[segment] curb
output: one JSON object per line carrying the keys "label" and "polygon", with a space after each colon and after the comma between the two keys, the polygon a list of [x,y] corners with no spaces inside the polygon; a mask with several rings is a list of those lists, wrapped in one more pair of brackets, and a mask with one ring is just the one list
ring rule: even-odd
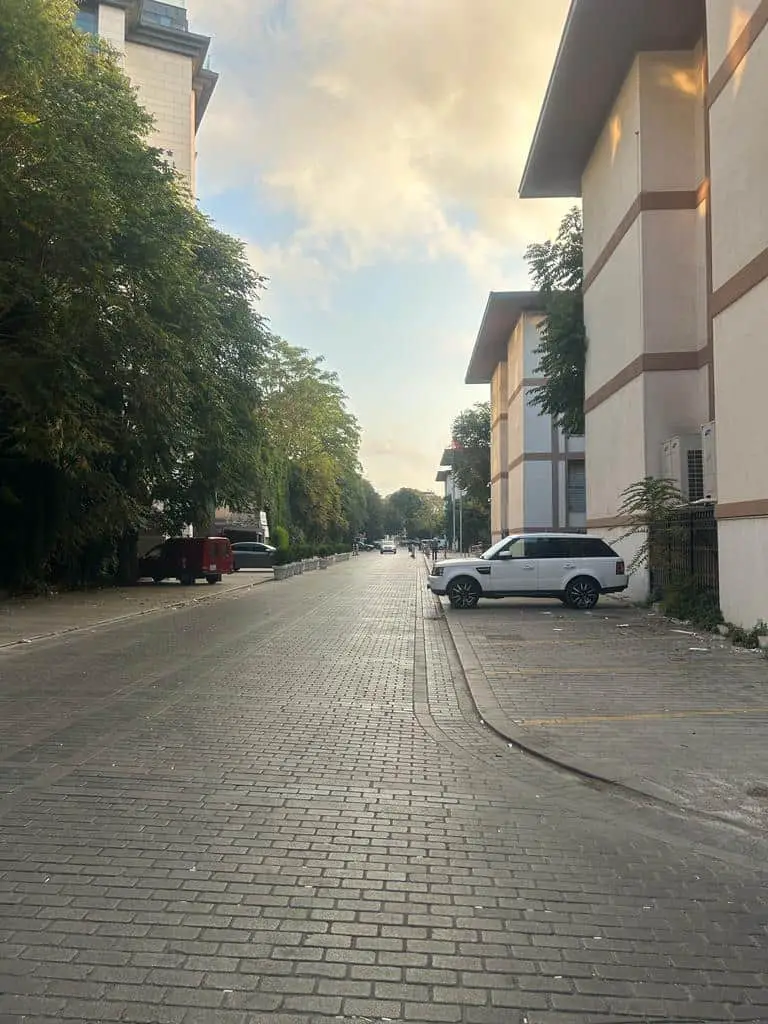
{"label": "curb", "polygon": [[206,593],[203,595],[128,613],[75,626],[66,627],[52,632],[36,634],[16,640],[7,641],[0,643],[0,651],[15,647],[26,645],[44,640],[53,639],[70,634],[103,627],[157,613],[174,610],[214,600],[221,600],[234,593],[254,588],[269,582],[273,582],[273,578],[269,577],[252,582],[239,584],[230,588],[223,592]]}
{"label": "curb", "polygon": [[431,595],[438,611],[445,624],[463,673],[472,702],[481,723],[507,744],[547,765],[576,776],[592,786],[609,789],[640,803],[706,821],[723,824],[742,832],[764,836],[764,831],[722,816],[678,803],[670,799],[665,790],[650,783],[641,788],[636,783],[636,777],[617,772],[613,775],[601,774],[585,758],[565,752],[557,753],[533,740],[523,728],[513,726],[503,712],[487,682],[481,663],[459,624],[451,624],[441,599],[435,595]]}

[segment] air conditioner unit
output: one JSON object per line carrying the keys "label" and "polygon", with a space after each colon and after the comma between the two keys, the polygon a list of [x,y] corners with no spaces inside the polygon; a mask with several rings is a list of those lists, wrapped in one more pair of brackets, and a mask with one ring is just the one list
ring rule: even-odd
{"label": "air conditioner unit", "polygon": [[700,435],[679,435],[662,442],[662,477],[671,480],[680,491],[686,501],[700,500],[703,496],[703,474],[702,445]]}
{"label": "air conditioner unit", "polygon": [[701,440],[703,471],[703,495],[705,499],[717,500],[717,475],[716,452],[716,426],[714,421],[701,426]]}

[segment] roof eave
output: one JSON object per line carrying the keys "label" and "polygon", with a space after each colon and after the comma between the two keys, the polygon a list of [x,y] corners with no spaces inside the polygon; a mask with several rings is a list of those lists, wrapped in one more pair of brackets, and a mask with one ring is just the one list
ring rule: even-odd
{"label": "roof eave", "polygon": [[[523,314],[542,312],[542,299],[539,292],[528,292],[490,292],[465,378],[465,384],[489,384],[496,366],[500,362],[501,348],[506,345],[511,334]],[[498,318],[498,322],[494,324],[491,320],[494,316]]]}
{"label": "roof eave", "polygon": [[706,19],[703,0],[620,0],[572,0],[518,191],[521,198],[577,198],[581,196],[582,176],[614,102],[637,54],[646,51],[672,51],[692,49],[705,30]]}

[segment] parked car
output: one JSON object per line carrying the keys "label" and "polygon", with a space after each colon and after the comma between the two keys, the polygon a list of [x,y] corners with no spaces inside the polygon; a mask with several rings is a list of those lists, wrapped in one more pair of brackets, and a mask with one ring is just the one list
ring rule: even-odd
{"label": "parked car", "polygon": [[616,552],[600,538],[578,534],[545,533],[506,537],[493,545],[478,558],[465,558],[435,563],[430,570],[427,587],[435,594],[447,595],[453,608],[473,609],[481,598],[528,597],[556,597],[568,606],[581,610],[593,608],[602,594],[617,593],[627,590],[628,580],[624,562]]}
{"label": "parked car", "polygon": [[397,548],[396,544],[392,541],[386,540],[388,541],[382,541],[380,545],[380,553],[383,554],[388,553],[397,554]]}
{"label": "parked car", "polygon": [[263,542],[245,541],[232,544],[234,559],[234,572],[243,569],[269,569],[275,565],[276,548]]}
{"label": "parked car", "polygon": [[205,579],[210,585],[221,581],[222,575],[233,572],[233,555],[229,539],[222,537],[201,538],[171,538],[151,549],[139,561],[139,578],[152,578],[156,584],[167,578],[175,578],[185,585],[191,585],[198,579]]}

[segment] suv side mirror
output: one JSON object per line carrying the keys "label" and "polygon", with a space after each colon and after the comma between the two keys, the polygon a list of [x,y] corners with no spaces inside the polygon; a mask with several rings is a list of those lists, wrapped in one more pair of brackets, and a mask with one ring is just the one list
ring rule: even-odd
{"label": "suv side mirror", "polygon": [[503,550],[496,555],[496,558],[500,560],[510,560],[512,557],[512,552],[508,550]]}

